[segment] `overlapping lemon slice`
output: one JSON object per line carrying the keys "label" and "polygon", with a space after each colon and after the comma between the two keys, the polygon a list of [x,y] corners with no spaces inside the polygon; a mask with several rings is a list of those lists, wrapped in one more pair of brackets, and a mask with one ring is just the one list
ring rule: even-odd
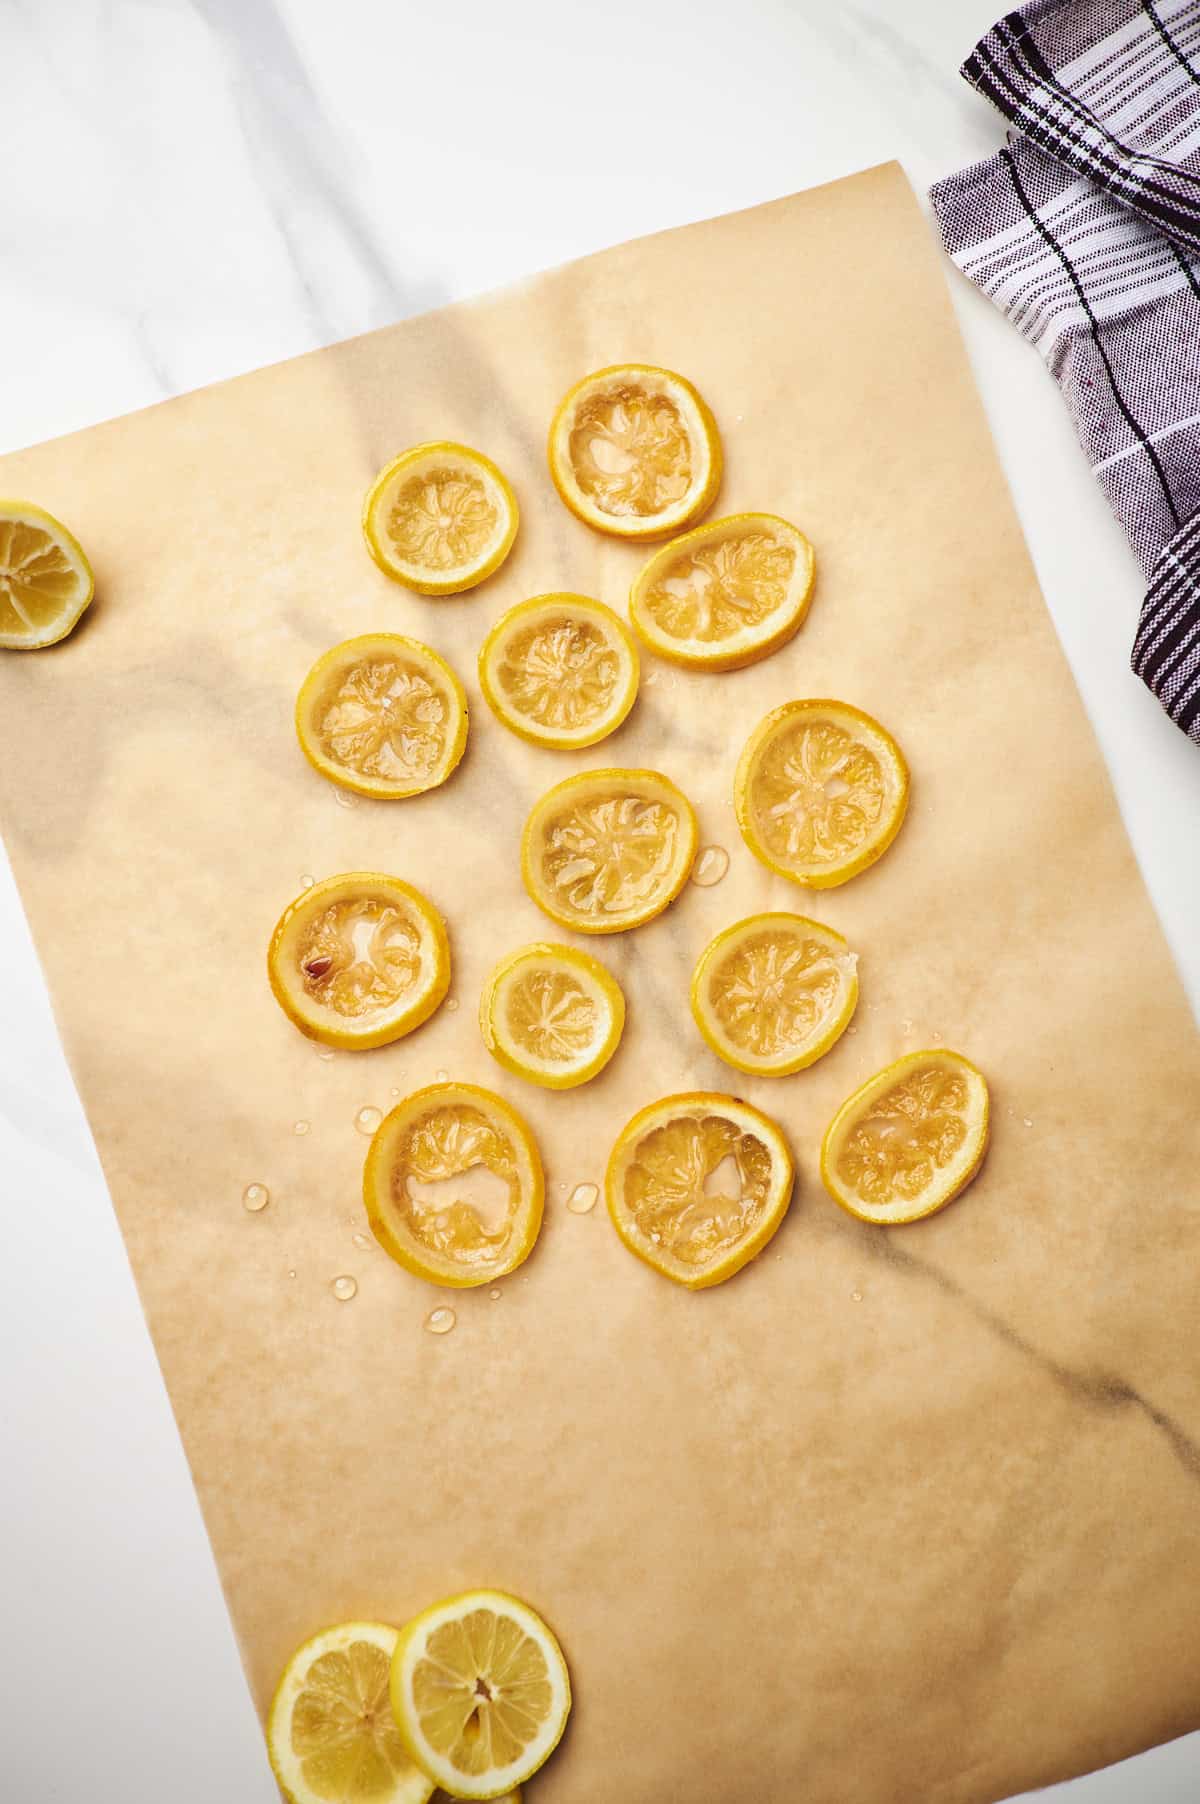
{"label": "overlapping lemon slice", "polygon": [[496,1799],[523,1783],[544,1764],[562,1737],[571,1707],[570,1681],[561,1648],[548,1626],[528,1605],[502,1591],[476,1590],[448,1599],[422,1613],[402,1630],[392,1660],[391,1695],[394,1718],[413,1759],[451,1795],[462,1799]]}
{"label": "overlapping lemon slice", "polygon": [[283,913],[272,935],[267,959],[271,988],[284,1011],[304,1033],[331,1046],[349,1049],[375,1048],[401,1038],[428,1019],[444,999],[450,982],[449,944],[442,916],[417,889],[400,879],[377,873],[355,872],[332,877],[303,892]]}
{"label": "overlapping lemon slice", "polygon": [[625,364],[606,367],[583,378],[567,394],[555,414],[549,434],[548,454],[551,476],[566,506],[589,526],[628,539],[649,539],[677,532],[708,509],[719,487],[723,462],[719,434],[711,412],[693,385],[677,373],[648,364]]}
{"label": "overlapping lemon slice", "polygon": [[914,1221],[940,1210],[970,1183],[982,1163],[988,1145],[990,1104],[987,1084],[981,1072],[963,1056],[946,1048],[907,1054],[868,1080],[842,1105],[825,1134],[821,1157],[822,1178],[833,1199],[850,1213],[872,1223],[896,1224]]}
{"label": "overlapping lemon slice", "polygon": [[720,1283],[741,1269],[773,1236],[790,1204],[794,1164],[779,1125],[750,1105],[726,1094],[688,1093],[663,1098],[640,1111],[623,1129],[613,1149],[605,1176],[609,1215],[626,1246],[649,1265],[688,1288],[699,1289]]}
{"label": "overlapping lemon slice", "polygon": [[634,638],[614,612],[595,600],[569,593],[554,593],[524,601],[502,616],[487,636],[479,654],[479,676],[485,698],[499,719],[516,734],[534,743],[557,749],[578,749],[598,742],[616,729],[631,710],[638,690],[639,660]]}
{"label": "overlapping lemon slice", "polygon": [[793,1073],[811,1065],[833,1046],[851,1020],[858,998],[857,958],[841,934],[804,916],[782,913],[761,913],[736,922],[715,937],[700,956],[691,985],[691,1006],[699,1029],[713,1051],[734,1068],[755,1075],[775,1076]]}
{"label": "overlapping lemon slice", "polygon": [[714,672],[742,667],[769,655],[793,637],[808,612],[815,576],[814,550],[803,533],[778,515],[745,512],[704,524],[656,551],[634,581],[630,596],[630,617],[638,633],[650,650],[680,665]]}
{"label": "overlapping lemon slice", "polygon": [[300,687],[295,714],[296,731],[305,757],[322,776],[346,789],[381,800],[408,797],[441,785],[460,762],[467,741],[468,715],[464,687],[441,655],[414,639],[388,633],[372,633],[341,642],[317,660]]}
{"label": "overlapping lemon slice", "polygon": [[371,556],[386,575],[425,595],[445,595],[468,590],[492,574],[508,555],[517,532],[519,516],[513,489],[497,466],[482,453],[454,442],[440,441],[419,445],[400,454],[381,471],[363,503],[363,529]]}
{"label": "overlapping lemon slice", "polygon": [[626,1006],[620,986],[598,959],[569,946],[543,942],[522,947],[502,960],[490,974],[480,998],[480,1029],[489,1051],[508,1070],[548,1088],[574,1088],[596,1075],[610,1060],[621,1038]]}
{"label": "overlapping lemon slice", "polygon": [[93,598],[94,584],[93,572],[80,544],[62,523],[36,505],[24,501],[0,500],[0,647],[11,649],[39,649],[55,644],[70,633]]}
{"label": "overlapping lemon slice", "polygon": [[805,886],[819,888],[841,885],[879,858],[898,832],[907,807],[909,784],[906,762],[891,735],[870,716],[847,703],[833,700],[796,700],[768,714],[748,739],[737,766],[734,798],[738,822],[748,847],[771,869]]}
{"label": "overlapping lemon slice", "polygon": [[399,1632],[384,1624],[351,1621],[325,1630],[300,1647],[289,1661],[274,1696],[267,1723],[268,1754],[277,1782],[291,1804],[427,1804],[436,1786],[410,1755],[395,1721],[390,1700],[390,1674]]}
{"label": "overlapping lemon slice", "polygon": [[475,1084],[439,1083],[410,1094],[387,1115],[373,1137],[364,1167],[364,1201],[372,1230],[383,1248],[406,1269],[432,1282],[464,1289],[487,1283],[514,1270],[531,1252],[540,1227],[544,1202],[544,1176],[536,1142],[524,1119],[500,1096]]}
{"label": "overlapping lemon slice", "polygon": [[694,811],[684,794],[663,774],[648,770],[609,768],[578,774],[553,787],[536,803],[527,820],[522,839],[522,873],[528,893],[552,920],[580,932],[597,934],[622,931],[650,920],[668,906],[686,883],[696,852],[698,832]]}

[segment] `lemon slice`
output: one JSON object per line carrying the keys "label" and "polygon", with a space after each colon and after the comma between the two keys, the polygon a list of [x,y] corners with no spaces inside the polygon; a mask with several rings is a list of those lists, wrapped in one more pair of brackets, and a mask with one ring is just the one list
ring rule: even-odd
{"label": "lemon slice", "polygon": [[541,1224],[545,1182],[536,1142],[522,1117],[496,1093],[471,1084],[449,1082],[426,1087],[403,1099],[385,1118],[372,1139],[364,1169],[364,1201],[374,1235],[391,1257],[416,1275],[439,1284],[467,1288],[487,1283],[514,1270],[531,1252]]}
{"label": "lemon slice", "polygon": [[56,518],[30,502],[0,500],[0,647],[11,649],[40,649],[51,645],[68,636],[91,601],[95,587],[92,570],[79,542]]}
{"label": "lemon slice", "polygon": [[814,1063],[836,1043],[852,1017],[858,999],[857,958],[841,935],[816,921],[791,913],[762,913],[741,920],[714,937],[697,962],[691,986],[691,1008],[704,1039],[718,1056],[743,1073],[772,1076],[794,1073]]}
{"label": "lemon slice", "polygon": [[750,737],[740,757],[735,778],[735,809],[746,844],[768,867],[802,885],[821,889],[843,884],[878,859],[898,832],[907,808],[909,782],[907,766],[896,742],[876,720],[849,704],[831,700],[795,700],[768,714]]}
{"label": "lemon slice", "polygon": [[380,800],[418,795],[443,783],[459,763],[466,745],[468,718],[465,690],[452,669],[435,651],[415,640],[386,632],[348,639],[324,654],[311,668],[299,691],[295,714],[296,730],[304,754],[319,774],[346,789]]}
{"label": "lemon slice", "polygon": [[625,999],[617,982],[596,958],[569,946],[539,942],[521,948],[504,958],[489,975],[480,1000],[480,1029],[487,1048],[504,1067],[518,1075],[554,1090],[576,1087],[596,1075],[609,1062],[620,1040],[625,1018]]}
{"label": "lemon slice", "polygon": [[500,721],[527,741],[557,749],[576,749],[596,743],[614,731],[627,716],[637,696],[640,660],[633,638],[615,612],[598,602],[576,594],[558,593],[533,597],[505,613],[487,636],[479,654],[479,678],[485,698]]}
{"label": "lemon slice", "polygon": [[275,997],[289,1018],[306,1034],[329,1045],[349,1049],[367,1049],[390,1043],[415,1029],[432,1015],[446,995],[450,980],[449,944],[442,916],[416,888],[395,877],[358,871],[330,878],[302,893],[284,912],[273,933],[268,952],[268,974]]}
{"label": "lemon slice", "polygon": [[389,1693],[391,1664],[399,1633],[394,1628],[378,1623],[352,1622],[326,1629],[299,1648],[287,1665],[273,1699],[266,1728],[269,1758],[278,1784],[290,1804],[425,1804],[436,1787],[411,1757],[393,1717]]}
{"label": "lemon slice", "polygon": [[714,672],[742,667],[770,655],[794,636],[807,614],[814,583],[815,561],[812,546],[801,531],[776,515],[745,512],[704,524],[656,551],[633,582],[629,602],[632,624],[650,650],[680,665]]}
{"label": "lemon slice", "polygon": [[616,933],[644,923],[664,910],[685,885],[696,853],[698,833],[695,815],[686,797],[668,778],[655,771],[612,768],[581,773],[563,781],[545,793],[530,812],[522,837],[522,872],[527,892],[551,919],[580,933]]}
{"label": "lemon slice", "polygon": [[460,444],[442,441],[419,445],[400,454],[381,471],[363,503],[363,529],[371,555],[384,574],[425,595],[453,594],[473,587],[493,573],[509,554],[518,529],[518,508],[511,486],[496,465],[482,453]]}
{"label": "lemon slice", "polygon": [[734,1275],[769,1242],[787,1210],[793,1188],[793,1162],[778,1124],[752,1106],[726,1094],[688,1093],[666,1097],[641,1110],[623,1129],[613,1149],[606,1173],[606,1203],[619,1236],[633,1253],[660,1272],[692,1290],[712,1286]]}
{"label": "lemon slice", "polygon": [[478,1590],[453,1597],[423,1612],[401,1631],[391,1666],[391,1698],[395,1721],[413,1759],[456,1799],[496,1799],[524,1782],[544,1764],[561,1739],[572,1704],[568,1670],[556,1638],[530,1606],[500,1591]]}
{"label": "lemon slice", "polygon": [[587,525],[632,540],[660,537],[678,531],[706,510],[718,491],[723,467],[718,428],[708,407],[691,383],[671,371],[641,363],[607,367],[587,376],[570,389],[557,410],[550,429],[548,451],[551,476],[565,505]]}
{"label": "lemon slice", "polygon": [[907,1054],[868,1080],[842,1105],[825,1134],[821,1157],[822,1178],[833,1199],[851,1214],[871,1223],[895,1224],[914,1221],[940,1210],[970,1183],[982,1163],[988,1143],[990,1103],[986,1081],[976,1067],[956,1052],[941,1049]]}

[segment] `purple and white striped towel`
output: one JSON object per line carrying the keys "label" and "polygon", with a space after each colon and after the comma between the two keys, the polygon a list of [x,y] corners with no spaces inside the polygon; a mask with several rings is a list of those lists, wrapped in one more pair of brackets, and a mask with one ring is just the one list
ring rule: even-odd
{"label": "purple and white striped towel", "polygon": [[1082,446],[1149,579],[1132,654],[1132,665],[1183,731],[1200,743],[1200,7],[1195,0],[1033,0],[999,21],[970,55],[961,72],[1005,113],[1013,129],[999,154],[936,184],[930,194],[948,253],[1040,351],[1067,398]]}

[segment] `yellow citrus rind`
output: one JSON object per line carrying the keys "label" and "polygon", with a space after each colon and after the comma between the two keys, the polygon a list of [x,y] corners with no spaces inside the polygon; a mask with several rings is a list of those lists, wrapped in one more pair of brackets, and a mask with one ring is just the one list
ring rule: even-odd
{"label": "yellow citrus rind", "polygon": [[318,774],[348,791],[380,800],[401,799],[423,793],[445,782],[462,758],[468,735],[468,703],[460,679],[438,652],[416,640],[392,633],[371,633],[352,638],[330,649],[315,662],[301,685],[294,710],[299,747]]}
{"label": "yellow citrus rind", "polygon": [[507,611],[486,635],[477,664],[482,691],[495,716],[514,733],[529,742],[554,749],[574,750],[595,744],[616,730],[629,714],[638,693],[640,662],[635,640],[617,614],[599,602],[573,593],[554,593],[532,597]]}
{"label": "yellow citrus rind", "polygon": [[812,1065],[833,1047],[852,1019],[858,997],[857,957],[840,933],[807,917],[783,912],[766,912],[744,918],[714,936],[695,966],[690,991],[692,1014],[704,1039],[715,1054],[738,1071],[757,1076],[786,1076]]}
{"label": "yellow citrus rind", "polygon": [[631,623],[648,649],[671,662],[692,669],[716,672],[744,667],[770,655],[794,637],[807,615],[815,580],[815,553],[804,533],[777,515],[747,512],[705,523],[656,550],[632,583],[629,601]]}
{"label": "yellow citrus rind", "polygon": [[497,465],[481,452],[451,441],[433,441],[407,449],[389,462],[377,476],[364,501],[361,525],[374,563],[390,578],[426,596],[440,596],[463,592],[486,580],[508,556],[518,529],[519,513],[512,487]]}
{"label": "yellow citrus rind", "polygon": [[581,950],[557,943],[539,942],[519,948],[500,961],[487,978],[480,1000],[480,1031],[489,1051],[505,1069],[541,1086],[559,1090],[577,1087],[598,1074],[608,1064],[622,1036],[626,1004],[619,984],[598,960]]}
{"label": "yellow citrus rind", "polygon": [[698,826],[690,802],[670,779],[657,771],[611,767],[577,774],[555,785],[534,804],[523,830],[521,852],[523,882],[532,900],[557,924],[588,934],[623,932],[653,919],[679,895],[690,873],[698,844]]}
{"label": "yellow citrus rind", "polygon": [[57,519],[36,504],[20,500],[0,500],[0,649],[40,650],[60,642],[72,631],[94,596],[94,574],[78,539]]}

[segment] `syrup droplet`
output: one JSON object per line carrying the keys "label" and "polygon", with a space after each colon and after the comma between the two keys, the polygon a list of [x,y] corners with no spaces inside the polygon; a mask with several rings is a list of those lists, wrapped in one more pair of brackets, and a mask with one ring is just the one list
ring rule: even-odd
{"label": "syrup droplet", "polygon": [[353,793],[336,787],[333,792],[335,802],[344,809],[352,809],[358,805],[358,797]]}
{"label": "syrup droplet", "polygon": [[289,1279],[295,1279],[297,1275],[296,1271],[292,1269],[288,1271],[287,1275]]}
{"label": "syrup droplet", "polygon": [[443,1306],[433,1309],[425,1319],[424,1326],[431,1333],[441,1335],[448,1333],[454,1328],[457,1319],[455,1311],[448,1307]]}
{"label": "syrup droplet", "polygon": [[242,1201],[247,1212],[258,1213],[265,1209],[270,1202],[270,1193],[267,1187],[260,1183],[251,1183],[244,1189]]}
{"label": "syrup droplet", "polygon": [[339,1275],[330,1282],[330,1289],[335,1299],[343,1302],[351,1300],[357,1295],[358,1287],[356,1279],[349,1275]]}
{"label": "syrup droplet", "polygon": [[857,1289],[851,1292],[851,1301],[858,1303],[863,1300],[863,1293]]}
{"label": "syrup droplet", "polygon": [[300,887],[302,891],[306,891],[315,886],[315,879],[312,874],[306,873],[300,877]]}
{"label": "syrup droplet", "polygon": [[296,1136],[304,1136],[308,1134],[310,1130],[310,1123],[306,1120],[297,1120],[294,1125],[294,1132]]}
{"label": "syrup droplet", "polygon": [[728,872],[730,860],[728,852],[722,847],[713,845],[704,848],[701,852],[692,873],[692,883],[700,887],[712,887],[721,881]]}
{"label": "syrup droplet", "polygon": [[316,1056],[321,1060],[326,1062],[331,1061],[335,1055],[333,1048],[322,1047],[318,1047]]}
{"label": "syrup droplet", "polygon": [[374,1244],[369,1236],[360,1231],[353,1234],[353,1244],[360,1250],[372,1250]]}
{"label": "syrup droplet", "polygon": [[438,1068],[435,1073],[435,1078],[437,1082],[444,1082],[448,1081],[448,1072],[442,1068]]}
{"label": "syrup droplet", "polygon": [[446,1000],[445,1006],[448,1012],[455,1012],[459,1007],[459,1001],[452,997]]}
{"label": "syrup droplet", "polygon": [[368,1136],[373,1135],[380,1125],[383,1118],[381,1110],[372,1105],[367,1105],[360,1108],[356,1115],[354,1124],[360,1133]]}
{"label": "syrup droplet", "polygon": [[1023,1119],[1023,1125],[1028,1128],[1033,1127],[1033,1120],[1027,1117]]}
{"label": "syrup droplet", "polygon": [[587,1182],[576,1185],[567,1198],[566,1206],[569,1211],[578,1215],[589,1213],[598,1201],[599,1189],[595,1183]]}
{"label": "syrup droplet", "polygon": [[489,1292],[489,1296],[492,1301],[500,1300],[502,1294],[500,1288],[492,1288]]}
{"label": "syrup droplet", "polygon": [[402,1093],[400,1087],[392,1087],[389,1094],[394,1098],[399,1098]]}

